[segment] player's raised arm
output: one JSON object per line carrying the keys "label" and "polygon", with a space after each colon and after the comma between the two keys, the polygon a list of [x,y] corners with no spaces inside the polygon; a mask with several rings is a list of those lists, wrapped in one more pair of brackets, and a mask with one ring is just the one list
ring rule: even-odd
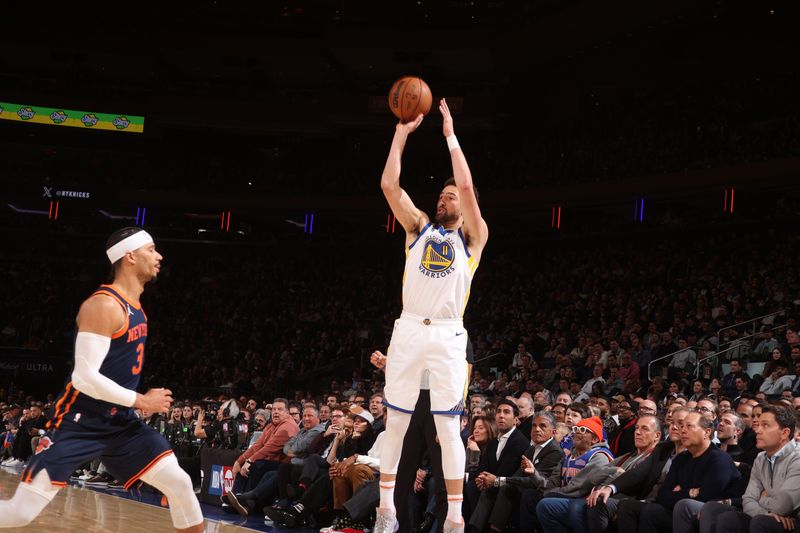
{"label": "player's raised arm", "polygon": [[459,145],[455,136],[452,116],[444,98],[442,98],[438,106],[443,118],[443,134],[447,140],[450,151],[454,179],[459,192],[460,205],[464,222],[464,232],[471,253],[479,256],[488,239],[488,226],[482,217],[475,192],[471,173],[464,154]]}
{"label": "player's raised arm", "polygon": [[428,220],[427,215],[416,207],[408,195],[400,185],[401,161],[404,148],[409,134],[416,130],[423,120],[423,116],[421,113],[416,120],[406,123],[397,123],[395,133],[381,180],[381,187],[393,213],[396,218],[410,236],[416,236]]}

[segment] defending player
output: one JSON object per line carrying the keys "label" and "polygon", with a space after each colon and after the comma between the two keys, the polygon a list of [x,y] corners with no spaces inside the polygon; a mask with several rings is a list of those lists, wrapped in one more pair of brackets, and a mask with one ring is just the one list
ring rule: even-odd
{"label": "defending player", "polygon": [[380,500],[374,533],[393,533],[396,517],[393,496],[396,475],[403,439],[420,392],[422,372],[429,372],[431,408],[442,450],[442,463],[448,496],[448,509],[444,532],[463,531],[461,513],[465,460],[465,450],[460,438],[460,415],[463,411],[467,379],[465,353],[467,338],[462,319],[469,296],[471,281],[488,238],[488,228],[481,215],[469,167],[455,137],[452,116],[443,98],[438,106],[443,118],[443,131],[451,155],[453,178],[447,181],[440,194],[434,221],[416,207],[399,183],[402,155],[408,135],[417,129],[423,120],[422,114],[413,122],[397,125],[380,185],[396,218],[406,230],[406,260],[403,284],[403,312],[395,324],[388,355],[386,371],[385,404],[394,411],[387,418],[387,434],[382,452],[380,483]]}
{"label": "defending player", "polygon": [[204,520],[189,477],[180,467],[167,442],[161,435],[138,419],[132,408],[150,412],[166,412],[172,403],[171,390],[153,388],[143,395],[136,392],[143,366],[147,333],[147,318],[138,301],[145,284],[157,277],[162,257],[156,250],[151,236],[140,228],[132,227],[116,231],[108,240],[106,253],[113,266],[113,284],[101,286],[82,304],[76,320],[78,332],[75,343],[75,364],[71,379],[56,404],[47,435],[41,439],[36,453],[22,473],[21,483],[12,499],[0,502],[0,527],[19,527],[30,524],[55,496],[77,466],[98,457],[116,479],[123,481],[126,489],[139,479],[166,494],[173,523],[178,531],[203,532]]}

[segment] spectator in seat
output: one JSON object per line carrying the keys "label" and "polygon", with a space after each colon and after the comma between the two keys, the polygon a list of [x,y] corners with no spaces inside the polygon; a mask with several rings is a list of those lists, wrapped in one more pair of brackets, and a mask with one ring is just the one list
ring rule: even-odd
{"label": "spectator in seat", "polygon": [[793,377],[788,375],[788,368],[786,362],[779,361],[772,366],[772,370],[770,374],[764,374],[767,376],[758,391],[765,393],[769,399],[773,399],[779,397],[783,391],[791,389],[793,382]]}
{"label": "spectator in seat", "polygon": [[738,388],[735,380],[741,378],[749,384],[751,379],[744,369],[741,361],[735,359],[730,361],[730,372],[722,377],[722,393],[729,398],[738,398],[743,391]]}
{"label": "spectator in seat", "polygon": [[[264,430],[260,439],[243,453],[239,457],[233,464],[234,482],[231,493],[238,494],[254,489],[267,471],[276,471],[281,464],[289,461],[283,450],[289,439],[298,433],[299,429],[295,421],[289,414],[289,402],[284,398],[276,398],[272,403],[272,420]],[[222,497],[224,509],[232,503],[227,500],[227,494]],[[236,512],[236,507],[230,507],[231,511]]]}
{"label": "spectator in seat", "polygon": [[374,394],[370,397],[369,404],[369,410],[374,420],[372,424],[373,432],[377,435],[385,430],[385,408],[383,405],[383,394],[379,392]]}
{"label": "spectator in seat", "polygon": [[479,466],[480,473],[475,477],[470,477],[464,492],[465,516],[468,516],[477,504],[481,491],[495,490],[490,480],[495,476],[511,476],[517,469],[522,455],[529,446],[530,435],[523,435],[516,427],[516,418],[519,414],[517,406],[513,401],[504,398],[498,400],[495,418],[495,422],[499,436],[490,442],[482,454]]}
{"label": "spectator in seat", "polygon": [[35,403],[31,405],[25,418],[20,420],[19,428],[14,439],[11,451],[11,457],[16,460],[11,464],[5,466],[17,466],[26,462],[30,457],[34,450],[32,447],[32,439],[39,436],[39,431],[44,430],[47,423],[47,418],[43,415],[41,404]]}
{"label": "spectator in seat", "polygon": [[555,417],[547,411],[535,413],[532,425],[531,445],[526,451],[518,469],[510,477],[487,476],[486,481],[498,491],[482,491],[477,505],[469,520],[470,529],[482,531],[489,525],[492,531],[502,531],[509,525],[514,525],[519,514],[519,499],[523,490],[535,487],[532,477],[534,468],[544,476],[549,477],[559,469],[564,456],[558,443],[555,439]]}
{"label": "spectator in seat", "polygon": [[557,490],[546,495],[537,505],[537,515],[545,533],[554,533],[570,527],[573,531],[581,530],[587,522],[587,502],[591,500],[591,495],[600,484],[609,484],[617,477],[627,471],[633,471],[645,462],[661,439],[661,422],[654,414],[640,415],[637,421],[635,435],[635,451],[618,457],[606,465],[599,461],[593,469],[585,467],[587,478],[580,489],[565,491]]}
{"label": "spectator in seat", "polygon": [[782,406],[767,405],[763,408],[757,432],[757,446],[764,450],[756,459],[750,475],[750,479],[742,499],[743,511],[732,507],[728,501],[706,503],[700,510],[700,525],[701,531],[714,529],[717,533],[771,532],[778,533],[797,530],[800,506],[800,447],[794,439],[796,420],[792,409]]}
{"label": "spectator in seat", "polygon": [[594,491],[587,500],[588,533],[603,533],[615,519],[620,502],[630,499],[641,501],[653,501],[670,468],[674,458],[686,450],[681,441],[680,432],[689,409],[679,406],[672,411],[670,432],[668,440],[659,444],[639,466],[628,469],[610,482],[605,482]]}
{"label": "spectator in seat", "polygon": [[724,452],[712,444],[711,439],[713,429],[711,420],[697,412],[691,412],[686,416],[681,434],[681,439],[688,452],[675,457],[664,481],[660,487],[654,503],[644,503],[633,499],[621,502],[618,509],[618,531],[637,533],[671,533],[673,529],[673,515],[682,517],[689,523],[682,528],[676,528],[675,531],[690,531],[693,516],[704,502],[721,499],[726,487],[740,478],[740,474],[730,457]]}

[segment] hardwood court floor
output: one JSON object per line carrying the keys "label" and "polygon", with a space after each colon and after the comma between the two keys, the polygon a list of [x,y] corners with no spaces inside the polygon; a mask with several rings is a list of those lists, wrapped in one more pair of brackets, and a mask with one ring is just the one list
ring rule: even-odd
{"label": "hardwood court floor", "polygon": [[[41,531],[53,532],[132,533],[153,533],[174,531],[168,509],[142,502],[148,497],[137,498],[136,492],[132,496],[124,497],[103,493],[89,488],[67,485],[56,497],[31,525],[26,528],[3,529],[2,532]],[[19,482],[19,473],[4,468],[0,470],[0,499],[8,499],[12,497]],[[234,520],[223,521],[207,519],[206,528],[207,533],[222,533],[251,532],[257,530],[237,525]],[[262,525],[260,531],[266,531],[267,527]]]}

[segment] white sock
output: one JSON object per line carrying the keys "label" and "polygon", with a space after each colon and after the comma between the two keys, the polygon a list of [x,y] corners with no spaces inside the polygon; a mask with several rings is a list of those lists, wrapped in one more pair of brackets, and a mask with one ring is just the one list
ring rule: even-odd
{"label": "white sock", "polygon": [[389,510],[395,514],[396,510],[394,503],[394,496],[395,480],[387,481],[379,480],[379,489],[380,499],[379,508]]}
{"label": "white sock", "polygon": [[462,511],[463,493],[461,494],[448,494],[448,508],[446,518],[447,520],[457,524],[460,524],[462,520]]}

